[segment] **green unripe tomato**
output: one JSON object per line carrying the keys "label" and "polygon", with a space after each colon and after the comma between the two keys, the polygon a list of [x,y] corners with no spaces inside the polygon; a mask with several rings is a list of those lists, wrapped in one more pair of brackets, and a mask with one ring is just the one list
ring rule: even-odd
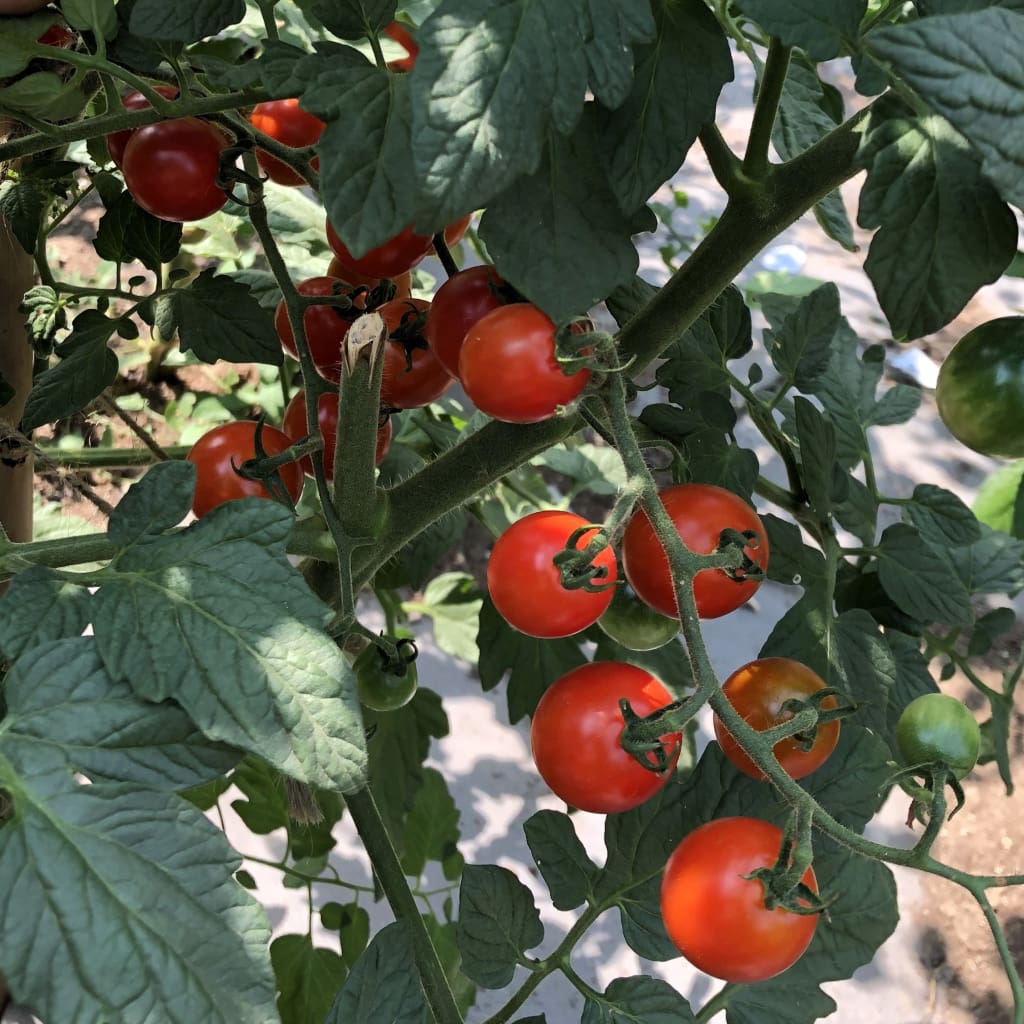
{"label": "green unripe tomato", "polygon": [[357,658],[353,666],[356,675],[358,697],[361,704],[375,711],[384,712],[394,711],[408,703],[414,696],[418,683],[418,672],[414,661],[389,662],[378,647],[371,643]]}
{"label": "green unripe tomato", "polygon": [[680,628],[680,622],[676,619],[662,615],[640,600],[632,589],[624,584],[616,588],[610,605],[598,619],[597,624],[608,637],[627,649],[640,652],[653,650],[662,647],[676,637]]}
{"label": "green unripe tomato", "polygon": [[957,344],[943,362],[938,379],[936,397],[940,416],[951,433],[967,447],[987,455],[1014,458],[1024,457],[1024,316],[1008,316],[989,321],[968,332]]}
{"label": "green unripe tomato", "polygon": [[897,725],[896,738],[900,754],[908,766],[946,764],[958,781],[971,771],[978,758],[980,743],[980,729],[972,713],[962,702],[953,697],[939,693],[929,693],[916,698],[903,710]]}

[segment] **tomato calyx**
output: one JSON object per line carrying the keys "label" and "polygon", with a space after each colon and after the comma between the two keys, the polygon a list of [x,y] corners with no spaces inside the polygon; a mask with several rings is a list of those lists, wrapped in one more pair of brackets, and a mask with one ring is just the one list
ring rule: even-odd
{"label": "tomato calyx", "polygon": [[268,454],[263,444],[262,436],[265,423],[265,416],[260,416],[256,424],[254,439],[255,458],[245,460],[239,467],[231,458],[231,467],[239,477],[262,484],[274,499],[295,512],[295,504],[283,481],[279,471],[280,467],[293,462],[312,451],[322,447],[322,439],[312,439],[299,445],[293,445],[277,455]]}
{"label": "tomato calyx", "polygon": [[821,914],[835,899],[824,899],[804,881],[804,877],[813,860],[811,833],[812,813],[801,807],[796,807],[784,827],[778,855],[774,864],[769,867],[762,867],[742,876],[745,880],[758,881],[763,887],[763,902],[767,910],[783,909],[795,914],[807,916]]}
{"label": "tomato calyx", "polygon": [[390,332],[388,340],[393,343],[399,344],[403,347],[405,354],[405,371],[410,373],[413,369],[413,350],[429,351],[429,346],[423,334],[427,316],[427,311],[419,308],[411,302],[407,302],[407,311],[403,313],[397,327]]}
{"label": "tomato calyx", "polygon": [[[714,552],[707,557],[707,564],[721,569],[730,580],[741,583],[753,580],[759,581],[764,580],[764,568],[747,554],[747,548],[755,550],[759,547],[760,538],[757,532],[751,530],[739,531],[732,528],[727,528],[721,532],[718,544]],[[725,561],[720,560],[720,556],[726,557]]]}
{"label": "tomato calyx", "polygon": [[[619,740],[621,748],[646,770],[661,774],[666,772],[674,762],[676,752],[665,750],[664,741],[665,734],[678,734],[693,714],[685,705],[685,701],[675,701],[656,710],[645,716],[637,715],[628,699],[622,698],[618,703],[625,725]],[[684,715],[679,714],[683,709],[687,710]]]}
{"label": "tomato calyx", "polygon": [[[600,593],[616,586],[616,580],[612,579],[606,566],[594,564],[596,557],[610,545],[602,526],[587,524],[573,531],[567,539],[565,548],[554,555],[552,561],[559,571],[562,587],[568,590],[584,590],[591,593]],[[588,533],[590,538],[585,547],[581,549],[577,546]]]}
{"label": "tomato calyx", "polygon": [[[804,699],[791,698],[784,701],[779,710],[778,724],[760,733],[762,738],[773,745],[782,739],[792,738],[800,751],[807,753],[813,748],[819,728],[830,722],[840,720],[857,712],[863,705],[848,700],[839,689],[827,687],[809,695]],[[833,707],[823,707],[823,703],[832,698],[842,698],[843,703]]]}

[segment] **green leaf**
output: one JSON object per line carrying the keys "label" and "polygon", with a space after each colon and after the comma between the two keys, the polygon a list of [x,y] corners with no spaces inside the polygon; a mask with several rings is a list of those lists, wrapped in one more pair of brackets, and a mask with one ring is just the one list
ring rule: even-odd
{"label": "green leaf", "polygon": [[967,625],[974,619],[969,591],[948,562],[925,541],[915,528],[904,524],[895,524],[883,532],[878,548],[879,578],[887,593],[904,612],[928,623],[942,623],[952,625]]}
{"label": "green leaf", "polygon": [[1024,0],[917,0],[917,6],[922,9],[922,13],[928,15],[956,14],[982,10],[991,7],[1002,7],[1012,10],[1024,12]]}
{"label": "green leaf", "polygon": [[450,921],[441,922],[432,914],[425,914],[422,919],[447,977],[457,1004],[464,1017],[475,1002],[478,988],[462,971],[462,959],[457,940],[457,923]]}
{"label": "green leaf", "polygon": [[1012,608],[1001,607],[995,609],[979,618],[970,637],[967,653],[969,657],[980,657],[988,653],[994,645],[998,637],[1012,629],[1016,622],[1016,614]]}
{"label": "green leaf", "polygon": [[185,517],[191,505],[197,470],[193,463],[170,461],[153,466],[140,484],[129,489],[110,515],[108,525],[108,537],[116,547],[126,547],[148,536],[172,529]]}
{"label": "green leaf", "polygon": [[534,459],[534,464],[542,465],[571,479],[573,483],[566,496],[570,500],[585,490],[595,494],[615,495],[626,482],[626,473],[621,457],[616,449],[609,447],[598,447],[588,442],[571,448],[560,445],[551,448]]}
{"label": "green leaf", "polygon": [[754,984],[738,986],[728,1004],[726,1020],[728,1024],[794,1024],[794,1007],[799,1007],[800,1020],[810,1022],[829,1015],[836,1009],[836,1003],[815,984],[801,985],[792,976],[794,968],[790,968],[776,979]]}
{"label": "green leaf", "polygon": [[531,892],[507,869],[491,865],[468,865],[461,879],[457,940],[463,959],[463,972],[480,986],[493,989],[504,988],[512,979],[517,965],[524,952],[540,944],[545,934]]}
{"label": "green leaf", "polygon": [[473,577],[464,572],[448,572],[436,577],[428,584],[420,600],[402,603],[404,609],[429,615],[433,621],[435,641],[440,649],[451,656],[473,663],[478,659],[476,640],[479,629],[479,615],[482,599]]}
{"label": "green leaf", "polygon": [[630,43],[651,41],[656,35],[656,27],[648,0],[639,0],[624,4],[616,0],[588,0],[587,6],[590,25],[587,53],[590,85],[597,100],[610,109],[618,108],[627,98],[633,83],[634,71],[634,55]]}
{"label": "green leaf", "polygon": [[778,36],[786,45],[803,48],[814,61],[825,61],[836,57],[845,45],[858,39],[860,23],[867,9],[867,0],[838,0],[825,4],[812,0],[741,0],[739,7],[772,35]]}
{"label": "green leaf", "polygon": [[277,1002],[282,1024],[307,1024],[324,1020],[347,973],[347,969],[341,957],[331,949],[313,946],[311,936],[307,934],[285,934],[275,938],[270,947],[270,954],[279,993]]}
{"label": "green leaf", "polygon": [[761,519],[768,536],[771,554],[768,567],[768,579],[788,585],[806,585],[806,580],[812,578],[823,578],[825,570],[824,557],[820,551],[805,543],[800,529],[796,524],[769,513],[761,515]]}
{"label": "green leaf", "polygon": [[303,781],[346,792],[365,782],[366,750],[352,672],[324,627],[329,613],[286,559],[285,546],[293,516],[277,503],[261,499],[245,499],[222,506],[177,534],[147,534],[119,552],[95,598],[94,628],[105,664],[115,679],[128,679],[138,695],[150,700],[177,699],[207,736],[259,754],[284,773]]}
{"label": "green leaf", "polygon": [[969,508],[952,492],[931,484],[917,484],[910,503],[904,507],[904,515],[925,540],[939,545],[953,547],[970,544],[979,539],[981,535],[979,523]]}
{"label": "green leaf", "polygon": [[390,1024],[422,1024],[428,1011],[417,971],[411,968],[415,960],[414,946],[407,925],[401,921],[396,921],[379,931],[352,968],[328,1013],[325,1024],[368,1024],[386,1021]]}
{"label": "green leaf", "polygon": [[922,393],[919,387],[908,385],[896,385],[884,391],[881,397],[864,419],[864,427],[877,426],[897,425],[907,422],[915,416],[922,402]]}
{"label": "green leaf", "polygon": [[257,835],[267,835],[279,829],[289,829],[289,809],[282,776],[262,759],[254,755],[248,755],[238,766],[231,776],[232,784],[248,799],[237,799],[232,801],[231,805],[249,831]]}
{"label": "green leaf", "polygon": [[459,826],[460,815],[443,777],[435,769],[427,768],[423,772],[423,780],[407,817],[402,838],[404,846],[402,861],[403,870],[409,877],[420,878],[429,859],[441,862],[454,855],[459,856],[455,845],[460,837]]}
{"label": "green leaf", "polygon": [[[507,0],[497,5],[490,0],[444,0],[422,26],[418,36],[420,51],[412,76],[412,137],[416,178],[422,183],[420,223],[436,230],[470,210],[484,206],[522,174],[532,174],[540,163],[543,147],[551,129],[570,135],[583,109],[591,66],[602,68],[601,83],[607,93],[607,70],[620,76],[629,58],[628,49],[639,38],[651,38],[643,4],[638,13],[611,22],[598,8],[593,15],[601,29],[591,31],[591,0]],[[581,45],[564,45],[567,39],[578,40]]]}
{"label": "green leaf", "polygon": [[33,58],[32,46],[55,20],[53,11],[43,11],[24,17],[4,17],[0,22],[0,75],[5,78],[17,75],[25,69]]}
{"label": "green leaf", "polygon": [[734,78],[731,55],[725,34],[713,15],[700,0],[680,0],[655,5],[656,40],[636,48],[636,70],[632,89],[625,101],[610,110],[602,110],[599,133],[601,151],[606,154],[608,178],[623,212],[635,210],[679,169],[702,127],[714,121],[716,105],[723,86]]}
{"label": "green leaf", "polygon": [[52,199],[52,191],[45,181],[28,174],[23,174],[16,180],[5,180],[0,183],[0,214],[23,249],[28,253],[34,253],[38,233],[46,211]]}
{"label": "green leaf", "polygon": [[100,222],[92,245],[101,259],[116,263],[126,263],[137,260],[156,273],[164,263],[170,262],[178,253],[182,236],[182,225],[169,222],[153,216],[136,204],[129,193],[125,191],[112,200],[105,200],[106,211]]}
{"label": "green leaf", "polygon": [[1019,131],[1019,97],[1024,85],[1024,70],[1019,59],[1019,41],[1024,31],[1022,14],[993,6],[975,13],[932,17],[871,33],[866,45],[874,55],[889,64],[937,113],[948,120],[981,155],[983,172],[1004,199],[1018,207],[1024,206],[1024,138]]}
{"label": "green leaf", "polygon": [[972,593],[1015,594],[1024,588],[1024,544],[1001,532],[994,531],[983,525],[981,538],[971,545],[949,549],[948,554],[958,576],[966,588]]}
{"label": "green leaf", "polygon": [[370,935],[370,926],[369,915],[365,908],[353,903],[342,908],[338,929],[342,948],[342,956],[350,970],[368,946]]}
{"label": "green leaf", "polygon": [[800,300],[796,307],[781,320],[770,312],[762,296],[762,305],[772,326],[765,334],[765,342],[774,366],[784,378],[787,386],[794,385],[802,391],[811,392],[831,361],[833,340],[842,324],[838,288],[832,283],[827,283]]}
{"label": "green leaf", "polygon": [[670,985],[663,979],[645,976],[615,978],[601,997],[588,993],[580,1024],[636,1024],[641,1021],[645,1024],[690,1024],[696,1020],[688,1002]]}
{"label": "green leaf", "polygon": [[523,827],[532,856],[550,891],[554,906],[560,910],[571,910],[583,904],[593,893],[593,883],[598,870],[587,854],[575,831],[572,820],[568,815],[556,811],[542,810],[535,813],[525,822]]}
{"label": "green leaf", "polygon": [[[1016,253],[1017,232],[1015,216],[984,177],[975,150],[941,116],[917,117],[898,99],[886,97],[874,103],[859,155],[869,172],[861,193],[858,220],[862,227],[877,229],[864,265],[895,336],[913,338],[932,333],[952,321],[982,285],[996,281]],[[950,208],[962,212],[955,218],[944,216]],[[958,81],[958,103],[963,95]]]}
{"label": "green leaf", "polygon": [[893,656],[896,673],[894,686],[889,696],[889,716],[887,726],[888,737],[894,737],[899,716],[905,706],[918,696],[939,690],[928,669],[928,661],[920,651],[920,641],[916,638],[891,628],[886,630],[885,635]]}
{"label": "green leaf", "polygon": [[539,700],[550,684],[570,670],[581,665],[587,660],[576,641],[570,638],[551,641],[532,638],[518,632],[506,623],[489,599],[485,599],[480,611],[477,645],[480,652],[479,669],[481,684],[485,691],[492,689],[509,673],[507,697],[509,720],[513,724],[534,711]]}
{"label": "green leaf", "polygon": [[[558,323],[568,321],[588,310],[634,276],[639,262],[628,217],[619,210],[598,159],[593,117],[584,117],[570,138],[551,132],[535,173],[523,175],[489,203],[480,223],[480,235],[500,274]],[[574,273],[567,276],[558,272],[559,267],[574,266]]]}
{"label": "green leaf", "polygon": [[240,756],[236,750],[207,741],[183,712],[174,703],[152,704],[137,699],[127,684],[113,681],[102,666],[93,637],[75,637],[32,646],[31,656],[15,661],[3,684],[7,710],[5,743],[8,756],[27,774],[40,757],[52,765],[55,754],[72,769],[83,772],[95,782],[125,782],[155,790],[182,790],[204,783],[234,767]]}
{"label": "green leaf", "polygon": [[36,377],[28,397],[22,420],[22,429],[28,431],[71,415],[86,406],[115,381],[118,370],[117,357],[107,344],[118,322],[95,310],[85,310],[74,319],[72,332],[62,345],[62,350],[71,349],[68,356]]}
{"label": "green leaf", "polygon": [[188,43],[213,35],[241,20],[245,12],[244,0],[180,0],[170,5],[161,0],[137,0],[131,14],[130,29],[132,33],[149,39],[170,40]]}
{"label": "green leaf", "polygon": [[981,485],[973,506],[974,513],[980,521],[992,529],[999,530],[1024,539],[1024,527],[1020,528],[1016,527],[1014,518],[1024,492],[1024,459],[1001,467],[993,472]]}
{"label": "green leaf", "polygon": [[71,27],[84,31],[91,31],[110,40],[117,33],[118,23],[114,0],[62,0],[61,10]]}
{"label": "green leaf", "polygon": [[397,4],[395,0],[299,0],[299,6],[305,10],[322,23],[328,30],[340,38],[349,39],[360,39],[366,36],[369,31],[378,31],[393,20]]}
{"label": "green leaf", "polygon": [[831,424],[808,399],[798,396],[794,402],[797,434],[800,443],[801,475],[812,506],[819,515],[827,516],[832,508],[833,492],[833,471],[835,466],[836,450],[835,432]]}
{"label": "green leaf", "polygon": [[[0,962],[13,995],[49,1020],[159,1020],[174,1024],[263,1024],[276,1018],[273,977],[268,954],[270,931],[263,910],[232,877],[242,863],[219,830],[178,796],[125,785],[97,784],[73,788],[41,799],[23,779],[14,784],[0,741],[0,775],[16,810],[0,831],[0,877],[4,926],[0,931]],[[68,865],[74,865],[73,884],[69,884]]]}
{"label": "green leaf", "polygon": [[440,739],[449,734],[449,725],[440,698],[430,690],[420,686],[410,703],[392,712],[380,713],[365,711],[366,727],[372,733],[368,745],[370,786],[393,842],[398,845],[400,854],[406,814],[412,808],[424,778],[423,763],[427,758],[432,738]]}
{"label": "green leaf", "polygon": [[221,359],[237,362],[254,362],[280,366],[283,358],[281,345],[271,317],[260,305],[248,286],[210,269],[205,270],[185,288],[176,288],[161,297],[157,304],[162,333],[169,338],[177,328],[181,350],[192,350],[199,359],[211,363]]}
{"label": "green leaf", "polygon": [[867,450],[867,438],[863,424],[876,404],[876,393],[884,368],[884,350],[879,346],[873,346],[859,355],[857,337],[844,319],[833,341],[832,354],[825,372],[818,378],[813,392],[821,401],[836,431],[838,464],[847,469],[852,469],[860,462]]}
{"label": "green leaf", "polygon": [[87,589],[61,579],[52,570],[39,566],[33,566],[14,576],[0,602],[0,649],[9,662],[13,662],[28,650],[51,641],[80,636],[90,620],[90,596]]}

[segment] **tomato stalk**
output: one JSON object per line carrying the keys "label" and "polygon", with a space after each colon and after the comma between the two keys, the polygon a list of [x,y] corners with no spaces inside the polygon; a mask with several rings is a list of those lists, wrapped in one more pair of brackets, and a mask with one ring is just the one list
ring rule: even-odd
{"label": "tomato stalk", "polygon": [[743,162],[743,170],[751,179],[762,179],[768,169],[768,157],[772,131],[776,118],[789,66],[791,50],[774,37],[770,41],[767,57],[761,73],[751,129]]}

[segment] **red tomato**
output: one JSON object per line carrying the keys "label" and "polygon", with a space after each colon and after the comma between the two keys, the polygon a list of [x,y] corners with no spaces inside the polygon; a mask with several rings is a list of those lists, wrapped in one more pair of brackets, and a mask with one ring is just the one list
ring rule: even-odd
{"label": "red tomato", "polygon": [[432,246],[432,237],[416,234],[411,225],[388,241],[357,258],[352,255],[329,221],[326,226],[327,240],[343,270],[374,278],[395,278],[409,270],[428,254]]}
{"label": "red tomato", "polygon": [[423,334],[426,312],[431,304],[420,299],[394,299],[376,310],[384,318],[390,336],[385,348],[381,392],[381,406],[387,408],[406,409],[424,406],[440,397],[452,383],[452,379],[428,346]]}
{"label": "red tomato", "polygon": [[[501,615],[511,626],[528,635],[540,638],[558,638],[572,635],[592,625],[608,607],[614,594],[614,587],[598,592],[589,592],[583,589],[568,590],[562,586],[559,572],[552,561],[574,531],[587,525],[587,520],[571,512],[550,510],[532,513],[512,524],[496,541],[487,565],[488,587],[492,601]],[[611,548],[605,548],[594,561],[608,573],[601,582],[611,582],[617,579],[615,556]],[[590,530],[576,545],[582,548],[596,531]]]}
{"label": "red tomato", "polygon": [[39,43],[61,48],[68,48],[72,46],[76,36],[64,20],[57,20],[38,39]]}
{"label": "red tomato", "polygon": [[[217,506],[232,500],[245,497],[273,497],[262,483],[242,477],[234,469],[255,456],[255,440],[256,422],[241,420],[214,427],[195,443],[186,458],[197,467],[197,477],[192,509],[195,515],[201,518]],[[278,455],[289,447],[292,439],[276,428],[264,424],[261,436],[262,447],[267,455]],[[293,501],[297,500],[302,490],[302,471],[296,462],[281,466],[279,472],[286,489]]]}
{"label": "red tomato", "polygon": [[428,342],[440,362],[453,377],[458,377],[460,353],[467,331],[485,315],[504,304],[500,289],[505,284],[491,265],[471,267],[456,273],[441,286],[433,298],[424,331]]}
{"label": "red tomato", "polygon": [[[325,473],[328,482],[332,481],[339,412],[339,396],[337,392],[326,392],[320,395],[318,403],[318,423],[320,432],[324,440],[323,456]],[[290,401],[283,418],[282,429],[293,444],[307,437],[305,390],[299,390]],[[389,450],[393,431],[391,421],[388,416],[379,427],[376,440],[375,463],[379,465]],[[314,476],[311,456],[304,456],[298,463],[307,476]]]}
{"label": "red tomato", "polygon": [[[137,129],[125,129],[106,135],[106,142],[108,151],[115,165],[120,168],[123,163],[125,149],[129,140]],[[144,109],[150,106],[150,102],[141,92],[131,91],[122,98],[122,104],[127,110],[132,111]],[[178,96],[178,90],[175,85],[154,85],[154,90],[166,98],[173,99]]]}
{"label": "red tomato", "polygon": [[[671,854],[664,871],[661,892],[661,909],[666,931],[685,958],[703,972],[729,982],[752,983],[771,978],[793,965],[810,943],[817,924],[817,915],[801,915],[780,907],[769,911],[764,907],[764,887],[760,881],[742,877],[776,862],[781,847],[782,831],[776,826],[754,818],[734,817],[713,820],[690,833]],[[801,881],[817,893],[817,884],[812,869],[808,868]]]}
{"label": "red tomato", "polygon": [[407,52],[408,56],[391,61],[386,64],[389,69],[407,72],[412,72],[419,49],[410,32],[404,25],[396,20],[391,23],[384,29],[384,33],[388,38],[402,46]]}
{"label": "red tomato", "polygon": [[[306,308],[303,317],[304,326],[313,361],[318,371],[326,378],[336,383],[340,380],[341,352],[342,344],[352,323],[362,313],[361,309],[344,310],[337,306],[325,305],[313,305]],[[347,283],[327,276],[307,279],[296,286],[302,296],[325,296],[345,294],[350,290]],[[283,348],[294,358],[299,358],[294,336],[283,298],[279,303],[275,312],[275,325]]]}
{"label": "red tomato", "polygon": [[[826,686],[821,678],[805,665],[787,658],[764,658],[750,662],[733,673],[723,685],[723,693],[735,709],[752,728],[761,732],[792,719],[794,713],[780,710],[787,699],[805,700]],[[774,745],[773,752],[783,768],[792,779],[804,778],[822,765],[836,747],[841,723],[837,720],[818,726],[811,750],[804,751],[795,737],[785,738]],[[716,715],[713,722],[715,734],[724,754],[733,765],[749,776],[760,779],[766,777],[749,758]],[[834,698],[830,697],[822,701],[821,708],[834,709],[837,705]]]}
{"label": "red tomato", "polygon": [[[620,747],[619,739],[625,726],[618,701],[626,697],[638,715],[646,715],[672,702],[672,697],[656,677],[636,666],[613,662],[600,662],[583,665],[565,674],[549,687],[539,702],[531,722],[531,744],[536,767],[550,789],[570,806],[596,813],[618,813],[632,809],[650,798],[667,782],[672,769],[661,774],[645,769]],[[662,736],[664,748],[674,766],[682,740],[679,733]]]}
{"label": "red tomato", "polygon": [[[767,535],[757,514],[747,503],[730,491],[710,484],[684,484],[669,487],[660,492],[660,497],[682,540],[692,552],[707,555],[717,548],[721,531],[731,528],[741,532],[754,531],[759,537],[758,546],[745,548],[747,556],[763,568],[767,566],[769,552]],[[639,508],[630,519],[623,536],[621,551],[624,572],[629,582],[640,598],[663,615],[677,618],[678,612],[667,557],[645,513]],[[715,618],[733,611],[748,600],[761,584],[758,579],[732,580],[721,569],[706,569],[697,574],[694,583],[694,593],[700,618]]]}
{"label": "red tomato", "polygon": [[[327,276],[342,280],[354,288],[362,286],[373,289],[381,282],[382,278],[369,277],[346,270],[335,256],[327,267]],[[407,271],[391,279],[396,287],[395,299],[410,298],[412,289],[412,277],[411,272]]]}
{"label": "red tomato", "polygon": [[185,117],[144,126],[133,133],[125,149],[122,168],[126,186],[138,205],[155,216],[168,221],[183,222],[201,219],[218,211],[226,204],[228,196],[217,184],[221,154],[230,144],[228,139],[217,127],[193,117]]}
{"label": "red tomato", "polygon": [[492,310],[475,323],[465,335],[459,361],[459,377],[468,396],[480,410],[493,418],[512,423],[531,423],[551,418],[559,406],[568,404],[581,394],[590,378],[589,370],[583,369],[567,377],[556,360],[554,342],[555,325],[540,309],[528,303],[514,303]]}
{"label": "red tomato", "polygon": [[468,214],[444,229],[444,242],[450,249],[460,242],[465,235],[469,227],[472,220],[472,214]]}
{"label": "red tomato", "polygon": [[[304,148],[316,144],[326,126],[324,122],[301,108],[298,99],[285,99],[259,103],[248,118],[255,128],[279,142],[293,148]],[[303,178],[287,164],[262,149],[256,149],[256,155],[258,164],[273,182],[289,186],[299,186],[305,183]],[[319,168],[319,159],[315,156],[311,162],[315,170]]]}

